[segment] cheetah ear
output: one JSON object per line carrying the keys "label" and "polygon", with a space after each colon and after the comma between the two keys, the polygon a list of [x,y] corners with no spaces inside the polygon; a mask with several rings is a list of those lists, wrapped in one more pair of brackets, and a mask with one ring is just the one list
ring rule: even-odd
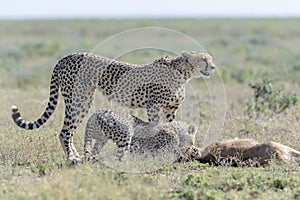
{"label": "cheetah ear", "polygon": [[191,54],[189,52],[185,51],[184,51],[180,54],[187,59],[191,57]]}
{"label": "cheetah ear", "polygon": [[188,128],[188,133],[191,135],[196,135],[197,131],[197,126],[193,124],[194,125],[190,125]]}

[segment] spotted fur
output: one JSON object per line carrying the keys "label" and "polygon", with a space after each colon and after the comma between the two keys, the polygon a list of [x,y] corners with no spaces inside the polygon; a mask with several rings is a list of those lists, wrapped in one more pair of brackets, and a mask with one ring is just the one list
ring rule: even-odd
{"label": "spotted fur", "polygon": [[98,88],[109,100],[113,100],[123,105],[134,108],[146,108],[149,121],[158,122],[160,110],[162,110],[165,120],[170,122],[174,120],[177,109],[183,101],[185,96],[185,85],[191,79],[197,77],[209,77],[210,73],[216,68],[212,62],[212,58],[208,53],[202,52],[183,52],[180,56],[174,57],[167,56],[154,61],[148,64],[136,65],[113,60],[89,53],[78,53],[72,54],[60,60],[53,70],[50,85],[50,96],[48,104],[43,114],[39,118],[32,122],[23,120],[17,106],[12,106],[12,117],[15,123],[21,128],[30,130],[38,128],[46,122],[54,112],[58,102],[59,88],[63,97],[65,104],[65,116],[63,126],[59,137],[61,144],[68,159],[75,161],[80,160],[80,156],[77,152],[73,143],[73,136],[74,132],[89,110],[93,101],[96,88]]}
{"label": "spotted fur", "polygon": [[193,125],[189,126],[182,122],[161,123],[151,122],[145,122],[134,116],[107,109],[101,109],[103,110],[96,111],[89,119],[86,126],[84,146],[85,157],[87,160],[98,157],[102,149],[109,139],[113,140],[118,148],[117,158],[120,160],[124,154],[124,149],[128,150],[132,153],[147,154],[155,155],[169,151],[176,153],[180,152],[180,148],[193,146],[195,142],[196,127]]}
{"label": "spotted fur", "polygon": [[[134,129],[140,122],[145,123],[142,121],[136,121],[135,118],[130,115],[108,109],[97,110],[88,120],[85,130],[84,147],[84,157],[88,160],[93,156],[98,155],[101,150],[107,142],[108,140],[112,140],[116,145],[118,149],[117,157],[120,161],[123,156],[125,150],[130,150],[131,140],[134,133]],[[93,146],[93,142],[95,143]]]}

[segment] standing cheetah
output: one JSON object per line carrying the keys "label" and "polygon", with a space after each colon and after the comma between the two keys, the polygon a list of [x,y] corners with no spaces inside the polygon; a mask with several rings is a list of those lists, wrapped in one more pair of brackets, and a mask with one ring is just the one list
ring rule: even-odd
{"label": "standing cheetah", "polygon": [[180,56],[174,57],[167,56],[156,60],[148,64],[137,65],[113,60],[89,53],[77,53],[67,56],[59,61],[53,71],[50,83],[50,96],[48,104],[43,114],[39,118],[32,122],[23,120],[17,106],[12,106],[12,117],[15,123],[21,128],[30,130],[39,128],[47,121],[54,112],[58,102],[59,88],[63,97],[65,104],[65,116],[63,126],[59,138],[67,159],[75,162],[80,160],[80,156],[77,152],[73,143],[73,136],[74,132],[89,110],[93,101],[96,88],[98,88],[109,100],[113,100],[123,105],[133,108],[146,108],[149,121],[159,122],[159,111],[162,110],[165,120],[170,122],[174,120],[177,109],[183,101],[185,96],[185,86],[188,81],[196,77],[209,77],[211,72],[217,67],[212,63],[212,58],[208,53],[199,51],[183,52]]}

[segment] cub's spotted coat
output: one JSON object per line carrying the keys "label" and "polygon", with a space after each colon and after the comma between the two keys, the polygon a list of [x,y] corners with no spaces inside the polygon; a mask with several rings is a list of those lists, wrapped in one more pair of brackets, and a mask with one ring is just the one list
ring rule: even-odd
{"label": "cub's spotted coat", "polygon": [[167,153],[167,152],[180,154],[181,148],[193,146],[195,142],[196,127],[193,125],[189,126],[182,122],[161,123],[151,122],[145,122],[134,116],[119,112],[107,109],[103,109],[95,112],[89,119],[86,126],[84,145],[85,158],[88,160],[91,158],[97,158],[102,149],[110,138],[115,143],[118,148],[117,158],[121,160],[125,150],[130,150],[131,153],[150,154],[154,156],[160,153]]}

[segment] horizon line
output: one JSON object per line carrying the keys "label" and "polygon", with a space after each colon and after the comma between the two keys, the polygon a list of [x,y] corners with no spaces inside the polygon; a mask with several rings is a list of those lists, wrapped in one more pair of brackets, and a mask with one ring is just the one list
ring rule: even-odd
{"label": "horizon line", "polygon": [[6,20],[19,21],[25,20],[23,21],[30,20],[124,20],[129,19],[127,20],[149,19],[277,19],[300,18],[300,14],[288,15],[258,15],[260,14],[254,15],[232,15],[226,14],[228,15],[180,15],[176,16],[170,15],[161,15],[157,16],[149,15],[134,15],[136,16],[131,15],[109,16],[98,16],[94,15],[86,16],[88,15],[82,16],[75,15],[65,16],[61,15],[51,16],[52,15],[46,16],[0,16],[0,20],[2,21]]}

